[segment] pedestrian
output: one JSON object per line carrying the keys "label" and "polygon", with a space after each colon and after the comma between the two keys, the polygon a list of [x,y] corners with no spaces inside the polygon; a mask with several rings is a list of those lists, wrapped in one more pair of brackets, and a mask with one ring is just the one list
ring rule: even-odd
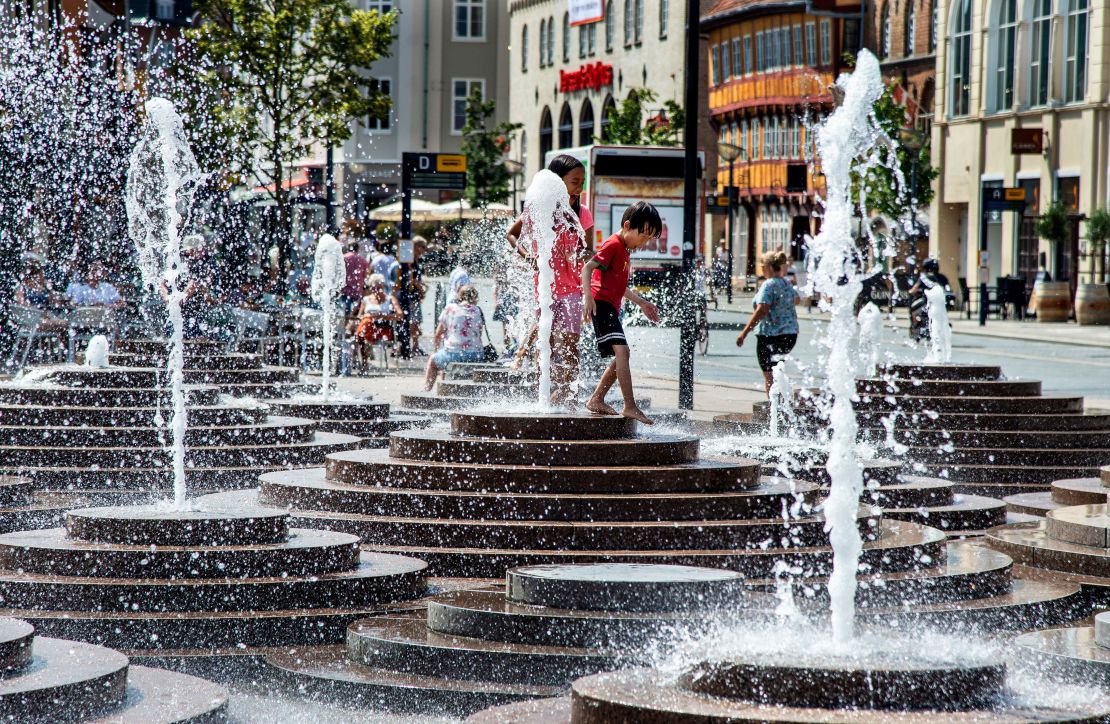
{"label": "pedestrian", "polygon": [[353,320],[349,323],[348,333],[352,333],[360,347],[361,357],[364,362],[373,358],[373,345],[380,342],[392,342],[394,338],[393,324],[403,319],[402,310],[396,296],[387,293],[384,278],[379,274],[371,274],[365,284],[365,294],[361,299],[357,314],[357,322]]}
{"label": "pedestrian", "polygon": [[[551,311],[553,315],[552,333],[550,341],[552,356],[552,403],[577,407],[577,381],[579,374],[579,341],[581,332],[583,295],[582,280],[583,265],[590,252],[589,241],[593,237],[594,223],[591,211],[581,200],[586,177],[584,164],[572,155],[560,154],[549,163],[548,169],[564,181],[576,219],[553,220],[556,233],[551,262],[553,274]],[[534,222],[528,214],[522,214],[506,235],[511,248],[523,257],[535,263],[539,253],[539,238],[531,226]],[[512,366],[519,369],[526,355],[533,349],[540,315],[538,305],[539,276],[537,268],[535,276],[537,325],[525,336]]]}
{"label": "pedestrian", "polygon": [[463,286],[471,285],[471,279],[469,271],[469,261],[460,253],[456,266],[449,275],[448,284],[448,291],[449,299],[453,299],[457,298],[458,290]]}
{"label": "pedestrian", "polygon": [[420,236],[413,236],[413,262],[399,268],[398,273],[404,276],[395,290],[397,297],[401,304],[408,330],[407,338],[410,354],[418,356],[426,355],[419,345],[422,320],[422,304],[426,290],[423,278],[422,259],[428,248],[428,241]]}
{"label": "pedestrian", "polygon": [[484,356],[484,347],[482,343],[482,329],[485,322],[479,305],[477,288],[468,285],[460,288],[456,302],[448,303],[438,322],[435,332],[433,352],[429,357],[426,369],[425,390],[429,391],[433,388],[437,375],[453,362],[480,362]]}
{"label": "pedestrian", "polygon": [[764,377],[765,389],[769,394],[773,379],[773,370],[776,364],[791,352],[797,341],[799,329],[795,305],[801,301],[796,289],[785,279],[787,268],[787,257],[783,251],[770,251],[761,256],[761,273],[765,278],[753,300],[754,312],[736,340],[736,346],[741,347],[752,329],[757,327],[757,360]]}
{"label": "pedestrian", "polygon": [[346,274],[346,282],[341,292],[341,298],[345,315],[351,315],[359,304],[363,290],[369,262],[360,252],[360,246],[358,240],[352,240],[347,243],[344,258]]}
{"label": "pedestrian", "polygon": [[605,370],[586,406],[588,410],[597,414],[617,415],[616,411],[604,401],[614,382],[619,382],[623,398],[622,415],[649,425],[654,423],[638,407],[634,397],[630,366],[630,349],[622,327],[619,312],[623,300],[627,299],[638,305],[649,320],[658,324],[659,312],[656,306],[628,288],[630,273],[630,252],[643,246],[661,233],[662,222],[656,207],[642,200],[629,206],[623,215],[620,230],[607,239],[597,253],[583,268],[581,280],[583,291],[583,320],[593,324],[599,353],[602,357],[614,357]]}

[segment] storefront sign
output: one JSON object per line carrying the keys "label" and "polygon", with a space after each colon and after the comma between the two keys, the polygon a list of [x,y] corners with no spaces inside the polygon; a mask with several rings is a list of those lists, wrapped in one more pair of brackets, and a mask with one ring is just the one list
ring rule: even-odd
{"label": "storefront sign", "polygon": [[613,82],[613,69],[612,65],[600,62],[596,62],[591,64],[587,64],[574,71],[560,71],[560,79],[559,92],[566,93],[582,90],[597,90],[603,87],[611,86]]}
{"label": "storefront sign", "polygon": [[577,25],[598,22],[604,18],[604,4],[603,0],[569,0],[568,7],[570,25],[574,26]]}
{"label": "storefront sign", "polygon": [[1043,129],[1039,128],[1015,128],[1011,130],[1011,146],[1012,154],[1016,155],[1029,154],[1036,154],[1038,155],[1043,153]]}

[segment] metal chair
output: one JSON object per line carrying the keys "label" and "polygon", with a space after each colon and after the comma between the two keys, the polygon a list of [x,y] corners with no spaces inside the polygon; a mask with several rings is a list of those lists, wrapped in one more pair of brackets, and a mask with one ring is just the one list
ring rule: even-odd
{"label": "metal chair", "polygon": [[239,351],[244,344],[255,345],[258,352],[266,360],[266,353],[268,346],[273,345],[277,347],[277,360],[279,365],[283,367],[284,359],[284,348],[281,336],[273,331],[273,326],[271,316],[265,312],[242,309],[236,309],[232,311],[235,327],[232,344],[233,351]]}
{"label": "metal chair", "polygon": [[13,304],[9,308],[11,322],[15,328],[15,335],[12,353],[7,364],[17,372],[25,366],[28,355],[34,344],[38,330],[44,316],[42,311],[29,307]]}
{"label": "metal chair", "polygon": [[87,341],[97,334],[106,334],[111,342],[118,336],[119,328],[117,316],[113,309],[106,307],[81,307],[74,310],[66,316],[68,324],[68,337],[67,362],[74,363],[77,342]]}

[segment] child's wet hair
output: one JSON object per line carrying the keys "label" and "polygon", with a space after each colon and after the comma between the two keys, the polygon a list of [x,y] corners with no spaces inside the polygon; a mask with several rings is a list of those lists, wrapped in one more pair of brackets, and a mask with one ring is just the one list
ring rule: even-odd
{"label": "child's wet hair", "polygon": [[622,220],[622,226],[625,222],[629,222],[630,228],[641,232],[658,234],[662,232],[663,225],[658,210],[650,203],[643,201],[638,201],[629,206],[625,211]]}

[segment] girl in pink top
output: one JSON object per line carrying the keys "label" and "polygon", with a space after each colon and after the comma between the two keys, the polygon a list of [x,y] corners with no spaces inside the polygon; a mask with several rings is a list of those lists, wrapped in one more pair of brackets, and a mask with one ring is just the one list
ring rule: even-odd
{"label": "girl in pink top", "polygon": [[[594,222],[590,210],[580,201],[585,181],[585,167],[579,160],[569,155],[563,154],[551,159],[548,169],[562,178],[569,194],[572,208],[577,214],[579,223],[575,224],[571,218],[561,226],[553,248],[552,263],[554,274],[553,291],[552,364],[552,403],[576,406],[579,365],[578,347],[581,330],[582,304],[581,271],[586,260],[592,252],[588,244],[593,235]],[[522,215],[510,229],[507,236],[511,247],[524,258],[534,260],[538,254],[538,242]],[[538,327],[534,324],[512,365],[517,369],[534,344]],[[536,280],[538,299],[538,270]]]}

